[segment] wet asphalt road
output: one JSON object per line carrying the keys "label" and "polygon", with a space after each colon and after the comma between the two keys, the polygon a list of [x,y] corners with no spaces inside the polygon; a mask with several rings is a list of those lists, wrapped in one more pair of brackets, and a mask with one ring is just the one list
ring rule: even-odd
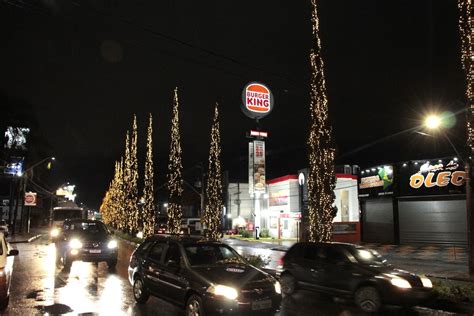
{"label": "wet asphalt road", "polygon": [[[69,272],[62,271],[62,266],[55,263],[55,247],[45,238],[41,238],[31,243],[21,243],[13,245],[21,252],[15,259],[9,308],[2,315],[116,315],[185,315],[182,308],[153,297],[144,305],[135,304],[127,277],[127,266],[133,246],[125,243],[120,243],[119,262],[115,271],[109,271],[105,263],[98,264],[81,262],[75,262]],[[344,316],[365,314],[357,310],[351,302],[338,301],[301,291],[292,297],[284,299],[278,315],[339,315]],[[394,307],[384,308],[380,315],[446,315],[446,314],[420,308],[406,310]],[[280,255],[275,255],[272,262]]]}

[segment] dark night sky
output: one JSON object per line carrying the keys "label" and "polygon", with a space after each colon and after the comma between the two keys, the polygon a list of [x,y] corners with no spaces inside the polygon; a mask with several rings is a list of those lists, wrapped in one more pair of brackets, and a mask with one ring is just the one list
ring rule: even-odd
{"label": "dark night sky", "polygon": [[[311,46],[310,1],[161,1],[139,0],[65,1],[49,0],[37,1],[5,0],[0,3],[0,35],[3,40],[0,52],[0,94],[32,106],[39,132],[46,137],[58,161],[53,171],[56,183],[68,181],[76,184],[80,200],[97,207],[113,174],[113,164],[123,153],[125,131],[130,127],[133,113],[138,115],[140,146],[144,149],[146,122],[149,111],[154,115],[155,167],[159,185],[165,177],[169,143],[172,91],[176,85],[180,90],[180,115],[184,170],[191,170],[197,162],[207,160],[212,109],[216,100],[222,105],[223,168],[229,170],[231,179],[245,179],[247,148],[245,134],[255,124],[239,110],[241,89],[248,81],[260,81],[270,85],[277,104],[271,115],[261,121],[262,129],[268,131],[268,178],[284,175],[306,166],[305,142],[307,137],[308,117],[309,50]],[[371,164],[452,155],[452,149],[443,137],[429,139],[417,134],[404,133],[357,152],[360,147],[418,125],[423,114],[435,109],[455,111],[463,108],[463,75],[460,64],[456,0],[416,0],[382,1],[320,0],[321,33],[326,71],[331,119],[337,147],[337,164],[355,163],[364,167]],[[462,113],[448,134],[460,151],[463,147],[464,117]],[[139,162],[143,164],[144,154],[140,153]]]}

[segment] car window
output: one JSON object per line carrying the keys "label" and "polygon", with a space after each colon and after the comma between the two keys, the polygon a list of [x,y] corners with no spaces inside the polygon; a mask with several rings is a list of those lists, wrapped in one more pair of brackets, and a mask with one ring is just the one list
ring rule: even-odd
{"label": "car window", "polygon": [[162,242],[157,242],[151,249],[148,256],[151,259],[156,261],[161,262],[162,255],[166,244]]}
{"label": "car window", "polygon": [[170,243],[167,251],[166,254],[164,262],[167,263],[171,260],[179,263],[181,258],[181,255],[179,247],[176,243]]}
{"label": "car window", "polygon": [[141,255],[143,255],[149,248],[150,250],[151,245],[153,245],[153,241],[149,240],[144,242],[137,248],[136,252]]}
{"label": "car window", "polygon": [[304,259],[309,260],[326,260],[327,257],[325,248],[323,246],[315,244],[309,244],[305,246],[304,255]]}
{"label": "car window", "polygon": [[245,264],[245,261],[233,250],[229,247],[225,245],[194,244],[192,245],[187,245],[184,247],[186,255],[191,266],[203,266],[220,264],[233,263]]}
{"label": "car window", "polygon": [[345,253],[340,248],[336,247],[327,247],[326,250],[327,260],[332,263],[341,263],[348,262],[349,260]]}
{"label": "car window", "polygon": [[108,231],[106,227],[103,223],[97,222],[72,222],[64,225],[64,229],[67,231],[74,232],[79,232],[79,233],[83,232],[89,234],[97,234],[108,233]]}

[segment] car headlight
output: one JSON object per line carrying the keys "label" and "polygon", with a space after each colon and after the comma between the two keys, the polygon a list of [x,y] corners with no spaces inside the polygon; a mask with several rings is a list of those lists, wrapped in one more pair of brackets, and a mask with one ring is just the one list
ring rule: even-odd
{"label": "car headlight", "polygon": [[117,248],[118,245],[116,240],[112,240],[108,242],[107,246],[109,249],[113,249]]}
{"label": "car headlight", "polygon": [[70,248],[76,249],[78,248],[82,248],[82,243],[77,239],[72,239],[69,244]]}
{"label": "car headlight", "polygon": [[59,234],[59,229],[57,228],[53,228],[50,233],[51,237],[57,237]]}
{"label": "car headlight", "polygon": [[424,287],[431,288],[433,287],[431,280],[425,277],[420,277],[421,280]]}
{"label": "car headlight", "polygon": [[277,294],[281,294],[281,286],[279,282],[277,280],[274,285],[275,291]]}
{"label": "car headlight", "polygon": [[404,289],[411,288],[411,287],[410,283],[406,280],[396,275],[392,274],[383,274],[387,277],[391,279],[390,280],[391,284],[399,288],[406,288]]}
{"label": "car headlight", "polygon": [[212,285],[208,288],[207,292],[211,293],[218,296],[223,296],[229,299],[233,300],[237,298],[238,294],[237,290],[231,287],[223,285]]}

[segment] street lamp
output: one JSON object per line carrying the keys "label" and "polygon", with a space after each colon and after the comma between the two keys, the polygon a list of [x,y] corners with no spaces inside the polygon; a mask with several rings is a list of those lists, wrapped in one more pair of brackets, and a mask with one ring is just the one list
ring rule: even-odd
{"label": "street lamp", "polygon": [[429,129],[430,130],[434,130],[439,128],[442,122],[442,120],[440,116],[436,115],[430,115],[426,117],[424,123],[425,127]]}

